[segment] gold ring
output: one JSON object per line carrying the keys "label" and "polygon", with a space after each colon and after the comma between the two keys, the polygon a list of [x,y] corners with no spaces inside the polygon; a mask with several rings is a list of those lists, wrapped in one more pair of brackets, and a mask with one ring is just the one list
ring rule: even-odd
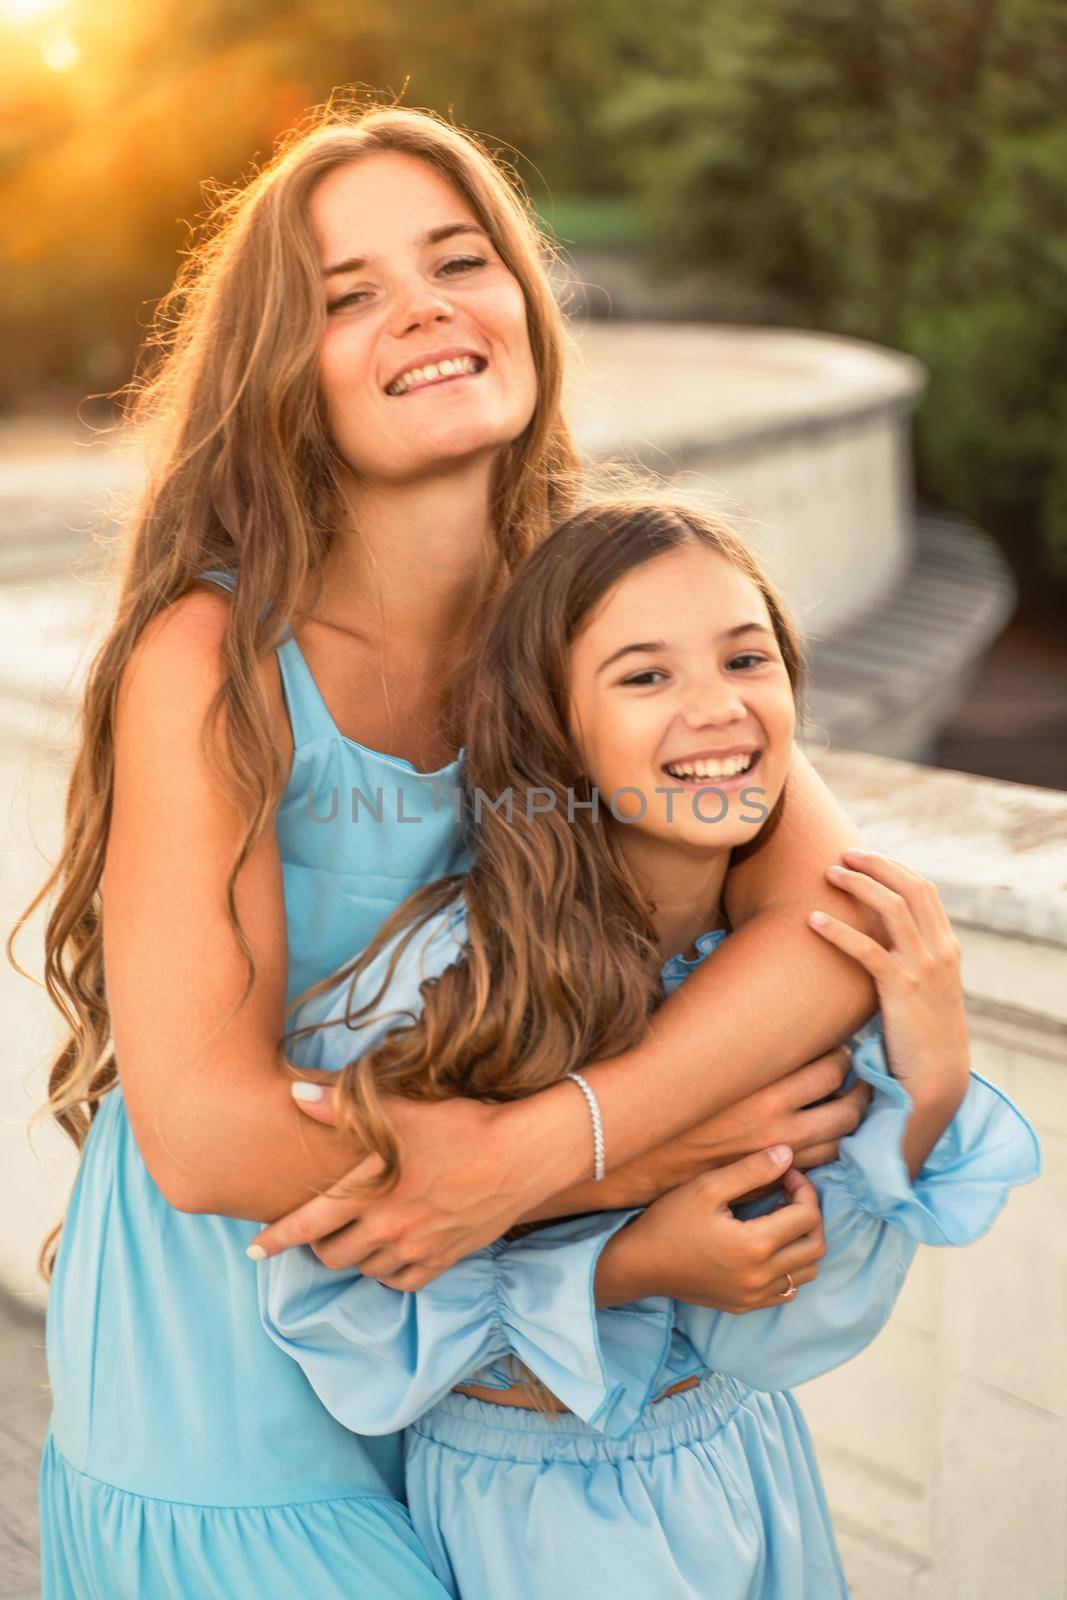
{"label": "gold ring", "polygon": [[785,1299],[794,1297],[797,1293],[791,1274],[787,1272],[785,1275],[787,1280],[788,1289],[780,1292],[779,1297]]}

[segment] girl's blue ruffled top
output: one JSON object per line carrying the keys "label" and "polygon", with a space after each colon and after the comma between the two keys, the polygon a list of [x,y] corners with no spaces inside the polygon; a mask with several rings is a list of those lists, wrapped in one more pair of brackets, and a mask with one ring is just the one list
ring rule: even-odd
{"label": "girl's blue ruffled top", "polygon": [[[520,1358],[572,1412],[610,1437],[624,1437],[652,1398],[681,1378],[714,1370],[765,1391],[791,1387],[841,1364],[866,1347],[887,1321],[919,1243],[964,1246],[988,1231],[1012,1187],[1035,1179],[1041,1154],[1032,1126],[1007,1096],[974,1072],[962,1102],[913,1184],[901,1151],[912,1099],[888,1067],[877,1018],[853,1038],[849,1084],[861,1078],[872,1086],[872,1100],[860,1128],[839,1143],[839,1159],[809,1172],[820,1198],[827,1246],[817,1278],[780,1306],[739,1316],[653,1297],[620,1307],[598,1310],[593,1293],[597,1260],[607,1240],[639,1213],[625,1210],[563,1220],[514,1241],[499,1240],[463,1260],[416,1293],[389,1289],[357,1271],[330,1271],[304,1246],[257,1265],[261,1317],[269,1336],[300,1364],[328,1411],[361,1434],[391,1433],[419,1417],[462,1381],[503,1389],[515,1381],[512,1358]],[[381,986],[398,940],[389,943],[365,972],[306,1004],[295,1021],[331,1023],[292,1048],[291,1059],[308,1068],[338,1070],[392,1029],[419,1014],[421,984],[439,976],[465,949],[466,908],[461,894],[411,939],[378,1003],[354,1031],[345,1022],[346,1011],[371,1000]],[[661,969],[664,990],[671,993],[727,936],[715,930],[698,937],[696,958],[674,957]],[[769,1211],[776,1195],[734,1208],[745,1218]]]}

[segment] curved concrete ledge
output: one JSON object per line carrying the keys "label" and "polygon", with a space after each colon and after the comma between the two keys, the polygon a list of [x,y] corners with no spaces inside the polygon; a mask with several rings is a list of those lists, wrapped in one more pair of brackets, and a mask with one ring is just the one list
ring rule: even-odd
{"label": "curved concrete ledge", "polygon": [[597,456],[625,453],[657,472],[677,475],[679,486],[737,521],[771,564],[804,628],[830,633],[867,609],[893,585],[906,563],[913,535],[909,416],[926,383],[920,363],[896,352],[841,336],[784,329],[591,322],[578,330],[588,374],[573,372],[567,394],[583,445]]}

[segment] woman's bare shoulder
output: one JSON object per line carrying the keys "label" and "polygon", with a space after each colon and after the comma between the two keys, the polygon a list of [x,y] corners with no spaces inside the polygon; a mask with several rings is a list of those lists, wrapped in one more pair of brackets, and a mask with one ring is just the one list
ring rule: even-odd
{"label": "woman's bare shoulder", "polygon": [[[223,646],[232,602],[228,593],[206,581],[198,581],[191,589],[162,608],[146,624],[135,643],[121,675],[117,708],[120,720],[137,723],[149,718],[159,733],[166,731],[180,739],[198,734],[217,691],[228,675]],[[281,750],[292,742],[276,654],[272,650],[259,663],[258,672]]]}

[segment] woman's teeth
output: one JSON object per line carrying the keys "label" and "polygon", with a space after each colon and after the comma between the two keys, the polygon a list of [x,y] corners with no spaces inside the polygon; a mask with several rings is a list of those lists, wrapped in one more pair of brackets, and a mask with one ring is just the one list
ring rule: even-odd
{"label": "woman's teeth", "polygon": [[417,386],[460,374],[475,374],[482,370],[484,364],[476,358],[464,356],[450,359],[420,368],[411,369],[389,385],[386,392],[391,396],[398,396]]}
{"label": "woman's teeth", "polygon": [[704,760],[677,763],[664,767],[669,776],[685,779],[722,779],[738,775],[748,770],[755,760],[756,752],[728,758],[722,761]]}

